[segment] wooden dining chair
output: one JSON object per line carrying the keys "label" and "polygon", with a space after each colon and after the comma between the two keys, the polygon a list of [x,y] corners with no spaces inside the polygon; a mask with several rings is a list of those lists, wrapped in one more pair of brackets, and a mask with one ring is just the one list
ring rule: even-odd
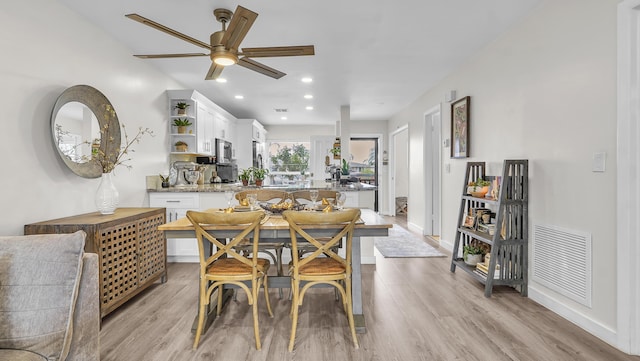
{"label": "wooden dining chair", "polygon": [[[237,252],[235,248],[239,242],[250,237],[254,255],[256,255],[259,236],[259,227],[266,214],[262,211],[257,211],[238,213],[225,213],[221,212],[211,213],[206,212],[187,211],[187,217],[194,227],[198,243],[200,270],[200,278],[198,322],[193,348],[197,348],[203,330],[204,320],[213,291],[217,289],[218,293],[216,313],[220,315],[222,306],[224,285],[229,284],[236,285],[246,292],[249,305],[252,305],[254,330],[256,349],[261,350],[259,331],[257,301],[260,285],[264,287],[265,299],[269,315],[273,318],[268,291],[268,278],[267,273],[270,266],[270,260],[256,257],[248,258]],[[241,226],[234,232],[235,236],[228,241],[220,240],[205,230],[202,226],[226,227]],[[211,255],[204,252],[212,248]],[[247,280],[251,287],[247,287]]]}
{"label": "wooden dining chair", "polygon": [[[248,193],[257,193],[257,202],[277,203],[289,199],[289,193],[285,191],[265,189],[256,189],[237,192],[235,195],[236,199],[240,202],[245,199]],[[272,242],[261,242],[258,246],[258,251],[266,254],[273,260],[278,276],[283,276],[282,254],[284,246],[284,242],[274,241]],[[251,242],[245,241],[239,243],[236,249],[240,250],[246,253],[250,253],[252,250]]]}
{"label": "wooden dining chair", "polygon": [[[295,204],[310,204],[313,202],[311,198],[309,190],[300,190],[289,193],[291,198]],[[324,189],[319,191],[317,201],[319,205],[323,198],[325,199],[333,205],[334,205],[337,197],[337,191],[333,190],[329,190]],[[297,249],[300,257],[309,252],[313,252],[316,248],[303,242],[299,242]],[[342,244],[341,242],[338,242],[332,250],[337,253]],[[289,242],[285,242],[285,248],[292,248]],[[321,242],[325,242],[327,239],[322,239],[317,239]],[[292,257],[293,260],[293,254]]]}
{"label": "wooden dining chair", "polygon": [[[300,237],[317,249],[303,258],[294,257],[290,271],[293,298],[291,311],[292,317],[292,324],[289,347],[289,352],[293,351],[299,312],[299,308],[302,304],[305,293],[309,288],[317,284],[327,284],[336,288],[342,296],[343,306],[347,316],[355,348],[359,347],[356,335],[353,314],[352,287],[351,283],[352,267],[352,242],[354,227],[360,216],[360,209],[348,209],[343,211],[329,212],[309,212],[287,211],[283,212],[283,217],[289,225],[293,254],[298,255],[297,249]],[[332,250],[333,246],[345,237],[346,254],[344,258]],[[330,241],[320,243],[314,235],[322,228],[322,238],[330,234]]]}
{"label": "wooden dining chair", "polygon": [[[308,204],[312,202],[309,190],[297,190],[299,191],[294,191],[290,193],[291,199],[297,204]],[[318,196],[317,201],[319,205],[323,198],[328,201],[335,206],[336,197],[338,192],[334,190],[320,189],[318,192]]]}

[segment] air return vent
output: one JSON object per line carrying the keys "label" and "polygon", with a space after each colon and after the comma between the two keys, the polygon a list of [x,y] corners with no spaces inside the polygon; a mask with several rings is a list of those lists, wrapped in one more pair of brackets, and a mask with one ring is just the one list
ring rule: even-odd
{"label": "air return vent", "polygon": [[284,113],[288,112],[288,109],[284,108],[275,108],[275,112],[280,113]]}
{"label": "air return vent", "polygon": [[549,225],[535,225],[534,229],[532,249],[532,280],[541,284],[569,298],[591,308],[591,284],[592,280],[591,237],[590,233],[569,230]]}

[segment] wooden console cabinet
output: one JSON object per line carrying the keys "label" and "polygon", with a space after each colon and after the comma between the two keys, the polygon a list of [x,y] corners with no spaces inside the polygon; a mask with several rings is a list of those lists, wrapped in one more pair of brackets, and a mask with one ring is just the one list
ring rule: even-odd
{"label": "wooden console cabinet", "polygon": [[166,280],[166,244],[164,232],[158,231],[157,227],[165,223],[165,208],[118,208],[113,215],[103,215],[98,212],[90,213],[25,225],[24,230],[25,235],[53,233],[71,233],[83,229],[86,233],[85,251],[99,254],[99,285],[101,297],[101,317],[105,316],[160,278],[163,284]]}

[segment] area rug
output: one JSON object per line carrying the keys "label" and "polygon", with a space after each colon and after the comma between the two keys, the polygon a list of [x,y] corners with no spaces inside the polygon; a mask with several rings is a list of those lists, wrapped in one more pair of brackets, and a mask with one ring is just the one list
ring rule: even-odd
{"label": "area rug", "polygon": [[437,257],[443,257],[447,256],[425,242],[420,236],[416,235],[401,227],[394,225],[393,228],[389,229],[389,236],[376,238],[374,243],[379,252],[386,258],[404,258]]}

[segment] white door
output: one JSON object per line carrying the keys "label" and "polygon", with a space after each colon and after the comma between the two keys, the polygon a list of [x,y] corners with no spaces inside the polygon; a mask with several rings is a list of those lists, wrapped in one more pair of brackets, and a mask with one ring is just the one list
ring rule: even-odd
{"label": "white door", "polygon": [[332,136],[310,136],[310,153],[309,170],[312,174],[312,180],[324,180],[331,177],[329,174],[325,172],[326,168],[325,161],[326,156],[330,154],[329,150],[333,148],[333,144],[336,138]]}

